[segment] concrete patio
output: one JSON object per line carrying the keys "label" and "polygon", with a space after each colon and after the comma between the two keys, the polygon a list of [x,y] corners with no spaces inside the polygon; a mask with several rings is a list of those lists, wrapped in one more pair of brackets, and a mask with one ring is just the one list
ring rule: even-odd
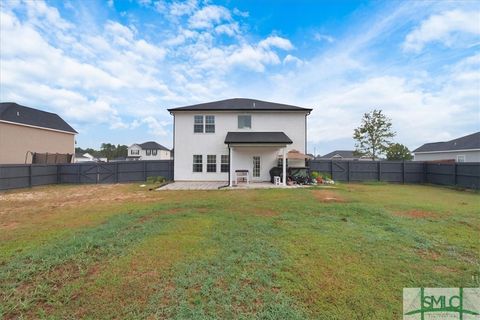
{"label": "concrete patio", "polygon": [[306,186],[295,185],[289,186],[277,185],[267,182],[255,182],[247,184],[248,183],[241,183],[232,187],[227,187],[228,182],[206,181],[180,181],[171,183],[157,189],[158,190],[217,190],[222,187],[222,189],[236,190],[241,189],[259,189],[282,188],[295,188],[304,187]]}

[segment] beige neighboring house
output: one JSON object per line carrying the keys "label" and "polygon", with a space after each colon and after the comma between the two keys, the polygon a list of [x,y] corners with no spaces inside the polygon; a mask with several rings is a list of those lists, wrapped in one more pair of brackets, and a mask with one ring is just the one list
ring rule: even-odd
{"label": "beige neighboring house", "polygon": [[16,164],[31,163],[32,156],[28,152],[39,153],[47,153],[74,154],[75,146],[75,134],[78,134],[72,127],[56,114],[32,108],[27,107],[11,102],[2,102],[0,105],[0,164]]}

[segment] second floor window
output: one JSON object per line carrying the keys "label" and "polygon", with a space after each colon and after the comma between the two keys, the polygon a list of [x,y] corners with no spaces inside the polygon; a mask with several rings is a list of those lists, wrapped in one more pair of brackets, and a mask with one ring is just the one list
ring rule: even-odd
{"label": "second floor window", "polygon": [[131,150],[130,154],[131,152],[131,155],[139,155],[139,150]]}
{"label": "second floor window", "polygon": [[152,150],[148,149],[146,151],[146,155],[149,156],[151,155]]}
{"label": "second floor window", "polygon": [[204,119],[203,115],[195,115],[194,118],[194,133],[203,133],[204,124],[203,119]]}
{"label": "second floor window", "polygon": [[215,116],[211,115],[207,115],[206,117],[205,115],[205,132],[208,133],[214,133],[215,131]]}
{"label": "second floor window", "polygon": [[251,115],[239,115],[238,118],[238,129],[251,129]]}
{"label": "second floor window", "polygon": [[155,156],[157,155],[157,150],[155,149],[153,150],[152,151],[152,155]]}

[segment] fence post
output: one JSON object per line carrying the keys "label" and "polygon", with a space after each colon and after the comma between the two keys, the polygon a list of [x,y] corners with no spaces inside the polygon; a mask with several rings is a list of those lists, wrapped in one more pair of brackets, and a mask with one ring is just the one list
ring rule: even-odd
{"label": "fence post", "polygon": [[402,165],[402,184],[405,184],[405,179],[406,175],[405,170],[405,160],[403,160]]}
{"label": "fence post", "polygon": [[56,164],[56,174],[57,178],[56,181],[57,179],[57,184],[60,184],[60,165],[58,164]]}
{"label": "fence post", "polygon": [[350,161],[347,161],[347,182],[350,182]]}
{"label": "fence post", "polygon": [[115,183],[118,183],[118,169],[119,163],[117,162],[115,162]]}
{"label": "fence post", "polygon": [[331,160],[331,171],[330,169],[331,173],[331,179],[334,180],[333,173],[333,160]]}
{"label": "fence post", "polygon": [[28,172],[29,170],[29,187],[32,187],[32,166],[31,164],[27,167],[29,168]]}
{"label": "fence post", "polygon": [[378,161],[377,167],[378,175],[378,181],[381,181],[381,161]]}
{"label": "fence post", "polygon": [[80,175],[81,169],[81,164],[77,164],[77,183],[79,183],[80,185],[81,181],[81,173]]}
{"label": "fence post", "polygon": [[455,161],[454,166],[454,184],[456,187],[457,183],[457,164]]}
{"label": "fence post", "polygon": [[147,164],[145,160],[143,163],[144,177],[144,181],[148,180],[147,179],[147,169],[146,171]]}

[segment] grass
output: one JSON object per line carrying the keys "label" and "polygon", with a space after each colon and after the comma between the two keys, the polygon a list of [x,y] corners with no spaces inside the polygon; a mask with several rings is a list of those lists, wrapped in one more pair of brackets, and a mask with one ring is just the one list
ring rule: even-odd
{"label": "grass", "polygon": [[189,318],[200,319],[224,318],[241,319],[387,319],[400,318],[402,310],[402,288],[407,287],[479,287],[480,221],[479,217],[480,197],[478,193],[418,185],[359,184],[341,185],[336,188],[196,191],[152,191],[132,185],[51,186],[0,194],[0,318],[89,319]]}

